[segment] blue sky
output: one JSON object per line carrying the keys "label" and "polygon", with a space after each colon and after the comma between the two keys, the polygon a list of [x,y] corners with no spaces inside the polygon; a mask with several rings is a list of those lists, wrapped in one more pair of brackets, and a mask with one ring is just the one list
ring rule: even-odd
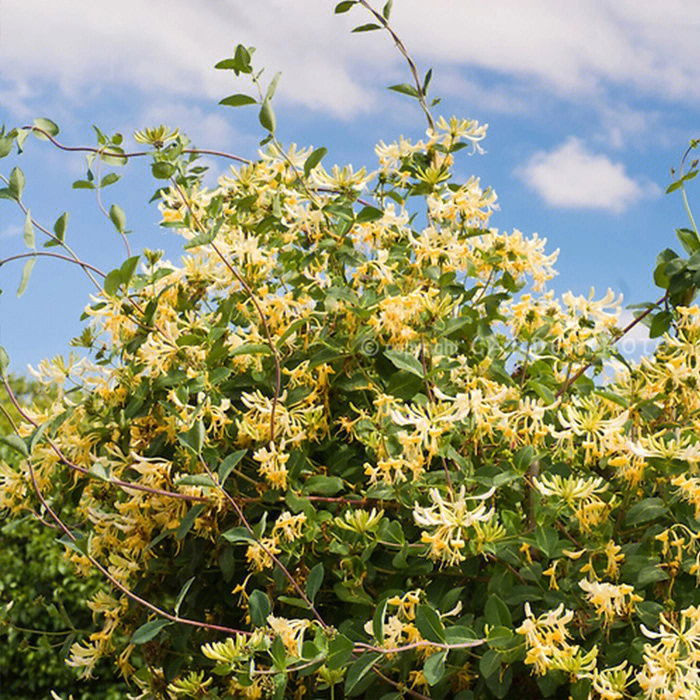
{"label": "blue sky", "polygon": [[[468,0],[395,0],[392,22],[422,71],[434,68],[432,94],[443,99],[434,113],[470,117],[489,124],[485,155],[463,156],[456,166],[460,177],[476,175],[498,192],[500,208],[491,221],[494,227],[547,237],[549,250],[559,248],[558,277],[549,285],[557,292],[587,293],[592,285],[601,296],[608,287],[623,293],[627,305],[659,297],[650,278],[654,259],[661,248],[676,246],[674,228],[688,225],[679,196],[662,194],[690,138],[700,136],[700,8],[698,0],[514,0],[492,3]],[[63,1],[56,3],[3,0],[0,6],[0,122],[10,126],[30,123],[34,117],[50,117],[61,126],[60,140],[69,145],[94,145],[93,123],[106,132],[120,131],[131,146],[133,129],[162,123],[181,127],[197,145],[255,157],[262,134],[253,109],[217,107],[221,97],[250,89],[244,81],[234,82],[231,73],[212,69],[239,42],[257,47],[255,65],[282,74],[275,102],[281,140],[330,149],[324,162],[374,166],[374,143],[424,135],[423,117],[411,99],[386,91],[386,85],[410,81],[405,65],[385,33],[350,34],[352,27],[370,20],[361,8],[334,17],[333,3],[322,0],[221,0],[195,3],[182,0]],[[68,349],[68,340],[80,331],[79,317],[92,289],[75,268],[39,259],[24,297],[14,298],[22,267],[15,262],[0,268],[0,342],[10,352],[14,372]],[[18,163],[28,177],[25,199],[33,214],[49,228],[64,210],[70,211],[67,239],[84,258],[109,271],[124,255],[111,224],[100,214],[92,192],[71,190],[70,182],[84,176],[84,157],[59,153],[46,143],[30,140],[22,157],[0,160],[3,175]],[[126,212],[134,248],[165,248],[170,258],[177,258],[177,239],[157,226],[157,209],[146,204],[154,188],[146,160],[129,163],[123,181],[104,191],[105,204],[119,203]],[[0,200],[0,258],[23,251],[23,215],[6,200]],[[212,162],[215,174],[226,165]]]}

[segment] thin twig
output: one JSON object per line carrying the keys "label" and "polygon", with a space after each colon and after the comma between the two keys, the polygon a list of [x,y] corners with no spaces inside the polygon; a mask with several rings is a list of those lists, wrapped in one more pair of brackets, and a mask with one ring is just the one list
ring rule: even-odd
{"label": "thin twig", "polygon": [[[667,301],[669,295],[668,292],[642,313],[636,317],[621,331],[619,335],[612,340],[610,344],[615,344],[627,333],[639,323],[658,306]],[[575,383],[594,363],[591,361],[582,366],[575,374],[564,382],[555,395],[556,400],[565,393],[571,385]]]}
{"label": "thin twig", "polygon": [[14,255],[0,260],[0,266],[4,265],[5,263],[24,258],[42,256],[55,258],[81,266],[94,272],[104,278],[106,274],[92,265],[81,260],[77,260],[68,256],[57,253],[42,251],[35,251],[26,253]]}
{"label": "thin twig", "polygon": [[373,8],[366,0],[360,0],[360,4],[367,9],[391,36],[400,52],[404,57],[408,65],[415,83],[416,89],[418,93],[418,101],[427,119],[430,129],[435,129],[434,121],[426,103],[424,90],[419,77],[416,64],[410,56],[404,44],[389,24],[387,19]]}

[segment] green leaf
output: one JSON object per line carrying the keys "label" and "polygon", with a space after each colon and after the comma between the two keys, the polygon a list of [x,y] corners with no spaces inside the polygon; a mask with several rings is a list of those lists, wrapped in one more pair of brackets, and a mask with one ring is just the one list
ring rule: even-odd
{"label": "green leaf", "polygon": [[214,68],[218,70],[236,70],[238,65],[236,60],[233,58],[225,59],[220,61],[215,64]]}
{"label": "green leaf", "polygon": [[281,76],[281,72],[277,72],[274,76],[268,87],[264,101],[267,102],[271,101],[274,95]]}
{"label": "green leaf", "polygon": [[95,189],[95,185],[93,182],[86,180],[77,180],[72,183],[72,189]]}
{"label": "green leaf", "polygon": [[284,700],[288,681],[288,673],[278,673],[273,676],[273,692],[270,700]]}
{"label": "green leaf", "polygon": [[26,181],[25,177],[22,171],[19,167],[14,167],[11,171],[8,183],[8,188],[13,198],[19,200],[23,193]]}
{"label": "green leaf", "polygon": [[188,485],[192,486],[209,487],[215,487],[216,485],[209,475],[205,474],[195,474],[193,475],[189,475],[179,479],[175,483],[176,486],[184,486]]}
{"label": "green leaf", "polygon": [[637,576],[637,586],[640,588],[650,584],[669,579],[669,574],[665,571],[655,564],[650,564],[640,569]]}
{"label": "green leaf", "polygon": [[220,484],[222,487],[233,469],[236,467],[247,453],[247,449],[242,449],[227,455],[218,468],[219,480]]}
{"label": "green leaf", "polygon": [[0,135],[0,158],[4,158],[10,154],[14,140],[12,137],[5,135]]}
{"label": "green leaf", "polygon": [[153,176],[157,179],[169,179],[175,172],[175,166],[171,163],[161,161],[153,163],[151,167]]}
{"label": "green leaf", "polygon": [[192,584],[195,580],[197,576],[192,576],[183,586],[180,591],[177,597],[174,608],[174,614],[179,617],[180,608],[184,599]]}
{"label": "green leaf", "polygon": [[125,260],[120,267],[121,279],[122,284],[128,286],[132,278],[136,268],[140,256],[132,256]]}
{"label": "green leaf", "polygon": [[31,273],[36,262],[36,257],[32,257],[27,259],[24,265],[21,277],[19,286],[17,290],[17,296],[18,298],[22,296],[26,289]]}
{"label": "green leaf", "polygon": [[422,637],[429,641],[441,643],[445,643],[446,638],[444,626],[436,612],[431,608],[424,604],[417,605],[415,619],[416,625]]}
{"label": "green leaf", "polygon": [[8,367],[9,367],[10,361],[9,355],[4,347],[0,345],[0,376],[4,376]]}
{"label": "green leaf", "polygon": [[7,434],[9,435],[0,436],[0,441],[24,457],[29,457],[29,451],[25,440],[15,434]]}
{"label": "green leaf", "polygon": [[372,623],[372,628],[375,639],[380,645],[384,643],[384,620],[389,598],[385,597],[376,607]]}
{"label": "green leaf", "polygon": [[683,184],[682,180],[672,182],[665,191],[666,195],[680,188]]}
{"label": "green leaf", "polygon": [[321,587],[324,577],[324,569],[323,564],[320,562],[314,566],[309,573],[306,581],[305,592],[308,598],[313,602],[314,602],[316,596]]}
{"label": "green leaf", "polygon": [[234,56],[234,60],[236,63],[236,67],[238,72],[248,73],[252,72],[251,61],[251,53],[254,49],[252,47],[249,51],[243,44],[238,44],[235,49]]}
{"label": "green leaf", "polygon": [[406,352],[390,350],[385,350],[384,353],[385,357],[396,367],[409,372],[421,378],[424,378],[423,368],[419,360],[414,357],[410,354]]}
{"label": "green leaf", "polygon": [[103,177],[100,183],[101,188],[109,186],[117,182],[121,179],[121,175],[116,173],[112,172]]}
{"label": "green leaf", "polygon": [[344,0],[336,5],[334,10],[335,14],[339,14],[344,13],[351,9],[354,4],[356,4],[357,0]]}
{"label": "green leaf", "polygon": [[326,664],[330,670],[335,670],[341,668],[351,657],[354,645],[349,638],[342,634],[337,634],[329,644],[328,649],[328,654],[326,660]]}
{"label": "green leaf", "polygon": [[[34,120],[33,125],[48,133],[50,136],[55,137],[59,132],[59,128],[55,122],[47,118],[38,118]],[[41,140],[48,140],[45,135],[37,131],[33,131],[34,135]]]}
{"label": "green leaf", "polygon": [[484,678],[488,678],[498,672],[501,666],[500,657],[499,653],[493,650],[487,650],[482,656],[479,663],[479,669]]}
{"label": "green leaf", "polygon": [[245,343],[238,346],[228,353],[230,357],[232,357],[249,354],[271,354],[271,350],[268,344],[264,344]]}
{"label": "green leaf", "polygon": [[382,14],[385,19],[389,20],[391,12],[393,5],[393,0],[387,0],[382,10]]}
{"label": "green leaf", "polygon": [[357,214],[356,221],[359,223],[365,223],[375,221],[382,218],[384,216],[384,212],[376,207],[370,206],[366,206]]}
{"label": "green leaf", "polygon": [[29,129],[18,129],[16,139],[18,149],[18,153],[23,153],[23,147],[24,143],[29,135],[30,131]]}
{"label": "green leaf", "polygon": [[648,522],[664,515],[668,512],[663,500],[659,498],[647,498],[634,504],[627,513],[625,520],[626,526],[636,526]]}
{"label": "green leaf", "polygon": [[447,655],[447,650],[443,650],[443,651],[433,654],[425,661],[423,673],[429,685],[432,686],[438,683],[443,677],[445,673],[445,659]]}
{"label": "green leaf", "polygon": [[30,210],[27,210],[24,227],[24,241],[26,246],[31,249],[35,249],[35,233],[31,217]]}
{"label": "green leaf", "polygon": [[271,646],[269,651],[274,667],[278,670],[285,670],[287,663],[287,654],[285,646],[280,637],[276,635]]}
{"label": "green leaf", "polygon": [[419,97],[419,93],[416,87],[406,83],[394,85],[387,88],[390,90],[413,97],[417,98]]}
{"label": "green leaf", "polygon": [[269,101],[265,99],[259,113],[259,122],[264,128],[272,134],[274,134],[276,126],[276,121],[273,109]]}
{"label": "green leaf", "polygon": [[535,540],[537,547],[545,557],[553,558],[555,554],[558,541],[558,537],[557,532],[553,528],[538,526],[535,532]]}
{"label": "green leaf", "polygon": [[344,489],[344,485],[341,478],[334,476],[316,475],[307,479],[302,488],[303,494],[312,494],[326,496],[333,496]]}
{"label": "green leaf", "polygon": [[676,234],[681,243],[688,254],[691,255],[700,249],[700,240],[696,232],[690,229],[682,228],[676,230]]}
{"label": "green leaf", "polygon": [[240,542],[256,542],[255,537],[244,527],[234,527],[222,533],[220,537],[233,544]]}
{"label": "green leaf", "polygon": [[367,653],[360,656],[349,668],[347,674],[344,687],[346,696],[352,696],[362,691],[358,687],[359,683],[370,671],[376,662],[380,659],[382,655],[377,653]]}
{"label": "green leaf", "polygon": [[124,211],[117,204],[113,204],[110,209],[109,214],[111,220],[118,232],[122,234],[125,233],[126,221],[126,217]]}
{"label": "green leaf", "polygon": [[110,295],[115,295],[122,283],[122,274],[120,269],[116,269],[109,272],[102,283],[106,294]]}
{"label": "green leaf", "polygon": [[486,621],[493,626],[501,625],[507,627],[512,626],[512,617],[508,607],[497,595],[489,595],[484,610]]}
{"label": "green leaf", "polygon": [[673,319],[672,313],[667,311],[661,311],[653,316],[650,326],[649,333],[649,338],[655,338],[664,334],[669,328]]}
{"label": "green leaf", "polygon": [[382,28],[379,24],[369,23],[368,24],[364,24],[357,27],[352,30],[352,33],[357,33],[377,30]]}
{"label": "green leaf", "polygon": [[51,421],[44,423],[35,430],[32,435],[29,441],[28,450],[31,455],[34,449],[37,444],[41,439],[43,435],[51,423]]}
{"label": "green leaf", "polygon": [[461,644],[476,641],[479,639],[471,628],[459,625],[456,625],[446,628],[445,633],[446,643],[451,644]]}
{"label": "green leaf", "polygon": [[427,72],[425,76],[422,88],[424,95],[427,95],[428,90],[432,78],[433,72],[432,68],[427,71]]}
{"label": "green leaf", "polygon": [[571,700],[587,700],[591,695],[592,683],[590,678],[582,678],[571,684],[569,691],[570,692]]}
{"label": "green leaf", "polygon": [[488,645],[492,648],[501,649],[508,646],[512,642],[515,637],[513,631],[509,628],[502,625],[497,625],[489,629],[487,640]]}
{"label": "green leaf", "polygon": [[218,563],[224,579],[227,583],[231,581],[235,572],[235,555],[233,547],[223,547],[220,551],[218,558]]}
{"label": "green leaf", "polygon": [[256,589],[251,594],[249,598],[249,611],[252,624],[256,627],[264,627],[267,623],[267,618],[270,614],[271,610],[271,604],[267,594],[262,591]]}
{"label": "green leaf", "polygon": [[308,177],[312,170],[318,165],[328,152],[327,148],[321,147],[316,149],[309,155],[304,164],[303,171],[304,169],[304,176]]}
{"label": "green leaf", "polygon": [[71,550],[83,556],[87,555],[87,551],[88,541],[86,537],[80,533],[75,533],[72,537],[67,534],[58,539],[58,542],[62,544]]}
{"label": "green leaf", "polygon": [[137,629],[132,636],[130,642],[132,644],[143,644],[155,638],[162,629],[173,624],[174,623],[166,619],[158,619],[149,621]]}
{"label": "green leaf", "polygon": [[257,104],[257,100],[250,96],[243,94],[238,93],[229,96],[223,99],[219,103],[219,105],[235,107],[249,105],[253,104]]}
{"label": "green leaf", "polygon": [[207,505],[203,503],[198,503],[191,508],[185,515],[180,522],[175,534],[175,538],[179,541],[185,537],[194,524],[195,520]]}
{"label": "green leaf", "polygon": [[54,225],[53,230],[56,236],[60,242],[64,242],[65,238],[65,233],[69,216],[69,212],[64,212],[56,221]]}

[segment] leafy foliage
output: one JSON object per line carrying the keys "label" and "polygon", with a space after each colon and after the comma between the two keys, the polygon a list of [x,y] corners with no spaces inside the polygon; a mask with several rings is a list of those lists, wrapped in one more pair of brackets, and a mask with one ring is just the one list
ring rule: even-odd
{"label": "leafy foliage", "polygon": [[[377,145],[377,171],[321,165],[325,150],[281,146],[272,105],[278,75],[265,87],[252,62],[253,50],[241,45],[216,67],[253,81],[257,99],[238,92],[222,101],[227,108],[256,103],[265,135],[257,161],[223,153],[237,164],[213,189],[204,188],[198,152],[178,130],[163,126],[137,131],[136,140],[150,146],[162,222],[185,241],[181,263],[166,262],[156,250],[132,256],[122,209],[107,215],[125,241],[126,260],[108,274],[89,267],[66,246],[65,223],[41,231],[100,286],[100,298],[85,309],[89,325],[77,341],[93,358],[45,361],[36,374],[56,391],[55,402],[23,411],[23,423],[6,439],[18,462],[0,471],[0,505],[16,518],[30,507],[61,529],[68,558],[79,573],[99,569],[114,589],[90,601],[102,629],[73,644],[69,663],[89,676],[100,658],[111,656],[142,697],[362,696],[389,688],[391,697],[477,698],[658,696],[667,690],[689,698],[697,689],[700,616],[697,600],[700,560],[698,449],[700,313],[692,284],[680,296],[671,284],[678,272],[670,255],[656,276],[667,294],[644,310],[627,331],[657,310],[666,315],[656,356],[629,365],[615,350],[620,302],[610,291],[599,299],[546,293],[556,256],[540,238],[488,227],[497,196],[475,177],[459,183],[451,174],[455,156],[465,148],[477,153],[487,129],[470,119],[433,119],[426,100],[431,70],[423,80],[389,23],[391,2],[380,11],[360,0],[336,5],[337,14],[363,7],[373,18],[354,31],[386,30],[406,58],[415,83],[391,88],[417,101],[429,124],[425,141]],[[119,167],[133,157],[98,129],[98,145],[89,156]],[[7,181],[7,199],[24,206],[17,168]],[[82,389],[76,396],[65,392],[67,379]],[[602,373],[617,359],[612,380]],[[23,129],[6,136],[19,145]],[[75,504],[69,520],[60,506]]]}

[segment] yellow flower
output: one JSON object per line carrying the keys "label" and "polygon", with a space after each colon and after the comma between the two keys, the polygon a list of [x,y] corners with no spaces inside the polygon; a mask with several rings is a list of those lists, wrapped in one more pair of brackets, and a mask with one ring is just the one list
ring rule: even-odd
{"label": "yellow flower", "polygon": [[416,524],[422,527],[431,528],[432,532],[423,531],[421,540],[430,546],[429,556],[442,564],[454,565],[466,559],[462,551],[465,547],[469,529],[477,523],[490,521],[495,513],[494,508],[488,509],[483,502],[471,511],[466,502],[475,500],[483,501],[494,495],[495,487],[482,495],[474,497],[466,497],[465,485],[461,487],[451,500],[444,499],[437,488],[430,489],[429,495],[433,505],[427,508],[414,504],[413,515]]}
{"label": "yellow flower", "polygon": [[585,579],[579,582],[579,586],[586,592],[586,598],[590,604],[594,606],[598,615],[603,618],[603,625],[607,626],[613,622],[616,617],[627,617],[633,612],[635,603],[644,600],[641,596],[635,594],[633,586],[626,584],[615,585],[610,583],[592,581]]}
{"label": "yellow flower", "polygon": [[288,653],[294,656],[300,657],[302,644],[305,631],[312,623],[307,619],[287,619],[268,615],[267,622],[271,630],[280,637]]}

